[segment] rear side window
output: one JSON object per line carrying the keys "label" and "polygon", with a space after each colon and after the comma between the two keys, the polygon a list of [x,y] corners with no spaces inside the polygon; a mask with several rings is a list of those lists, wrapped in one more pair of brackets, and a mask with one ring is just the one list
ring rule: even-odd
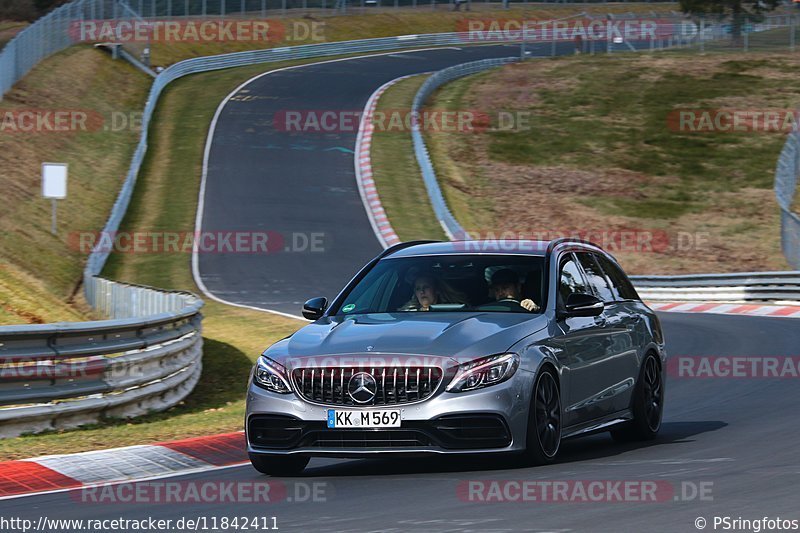
{"label": "rear side window", "polygon": [[598,254],[597,258],[603,270],[606,274],[613,286],[620,299],[629,300],[638,300],[639,297],[631,282],[622,270],[618,266],[603,255]]}
{"label": "rear side window", "polygon": [[577,293],[591,294],[590,290],[587,286],[579,267],[575,260],[573,255],[569,253],[561,262],[558,291],[560,303],[563,305],[570,294]]}
{"label": "rear side window", "polygon": [[607,279],[603,271],[595,260],[594,254],[579,252],[576,255],[586,275],[587,281],[599,298],[605,302],[613,302],[616,298],[615,294],[610,287]]}

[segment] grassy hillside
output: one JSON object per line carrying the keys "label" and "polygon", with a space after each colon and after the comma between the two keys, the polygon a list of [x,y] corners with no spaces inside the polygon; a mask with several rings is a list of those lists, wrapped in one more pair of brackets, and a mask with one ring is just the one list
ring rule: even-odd
{"label": "grassy hillside", "polygon": [[800,99],[800,89],[791,81],[800,68],[800,59],[792,53],[753,53],[744,58],[736,54],[691,55],[672,54],[578,57],[530,61],[457,81],[443,87],[429,104],[434,109],[479,109],[496,118],[499,112],[527,113],[531,127],[502,132],[498,127],[474,134],[450,133],[426,136],[449,203],[468,229],[529,235],[586,232],[599,242],[598,233],[625,230],[651,233],[669,242],[652,250],[630,247],[610,248],[631,272],[656,274],[710,271],[750,271],[788,268],[779,247],[779,210],[772,191],[775,164],[786,135],[781,132],[695,132],[679,127],[674,115],[681,110],[793,110]]}
{"label": "grassy hillside", "polygon": [[[116,117],[118,127],[122,122],[121,117],[135,117],[142,108],[150,82],[146,76],[122,62],[113,62],[108,55],[87,46],[76,46],[47,59],[4,96],[2,107],[4,120],[0,129],[0,223],[0,323],[31,323],[83,319],[88,311],[75,294],[80,280],[85,254],[74,244],[81,231],[95,231],[102,228],[124,178],[138,135],[136,128],[121,128],[116,132],[111,121]],[[69,163],[68,197],[58,202],[58,234],[50,234],[51,202],[41,197],[41,165],[44,161]],[[48,113],[63,112],[80,119],[64,131],[41,131],[21,131],[29,126],[20,118],[31,112],[42,118]],[[88,120],[82,121],[80,113],[85,113]]]}

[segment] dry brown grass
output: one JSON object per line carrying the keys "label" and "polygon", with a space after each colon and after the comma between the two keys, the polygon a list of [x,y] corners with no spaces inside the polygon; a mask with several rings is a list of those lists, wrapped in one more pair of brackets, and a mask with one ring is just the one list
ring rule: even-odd
{"label": "dry brown grass", "polygon": [[[636,102],[636,89],[643,93],[674,74],[689,80],[711,80],[738,71],[744,62],[747,75],[767,81],[747,92],[727,91],[723,80],[716,95],[699,91],[675,100],[682,107],[757,109],[768,108],[790,109],[800,96],[800,90],[785,83],[786,75],[800,68],[800,58],[789,54],[755,54],[746,56],[650,56],[532,61],[450,84],[437,94],[429,107],[478,109],[492,114],[498,110],[528,110],[533,112],[533,131],[519,137],[519,157],[525,159],[524,150],[563,127],[586,143],[558,146],[542,161],[508,162],[492,151],[496,133],[460,134],[428,134],[427,138],[446,196],[457,217],[467,229],[481,233],[510,231],[516,234],[550,237],[577,232],[596,238],[626,229],[668,237],[669,244],[656,246],[657,251],[614,248],[614,241],[604,243],[623,263],[629,272],[658,274],[715,271],[783,270],[788,266],[780,250],[779,211],[770,184],[775,159],[783,138],[781,134],[714,135],[706,153],[694,154],[705,166],[702,178],[687,174],[680,161],[672,162],[673,147],[656,143],[645,148],[662,156],[664,163],[645,171],[626,164],[648,136],[648,109]],[[693,208],[682,210],[678,200],[675,215],[648,212],[648,204],[688,194]],[[599,71],[618,82],[606,91],[596,90],[596,101],[584,101],[583,95]],[[715,144],[730,149],[742,160],[720,158]],[[710,137],[686,137],[685,143],[707,142]],[[629,101],[611,95],[630,91]],[[588,119],[585,127],[568,121]],[[631,82],[639,84],[635,90],[624,87]],[[571,97],[575,104],[564,108]]]}

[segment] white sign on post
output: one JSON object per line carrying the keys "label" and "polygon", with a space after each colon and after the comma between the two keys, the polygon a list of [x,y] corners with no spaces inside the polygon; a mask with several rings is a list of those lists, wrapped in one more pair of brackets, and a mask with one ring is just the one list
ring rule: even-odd
{"label": "white sign on post", "polygon": [[56,200],[66,198],[67,190],[68,165],[63,163],[42,163],[42,194],[44,198],[50,198],[52,201],[52,219],[51,232],[56,235]]}
{"label": "white sign on post", "polygon": [[44,198],[62,199],[66,198],[67,184],[68,165],[61,163],[42,163],[42,193]]}

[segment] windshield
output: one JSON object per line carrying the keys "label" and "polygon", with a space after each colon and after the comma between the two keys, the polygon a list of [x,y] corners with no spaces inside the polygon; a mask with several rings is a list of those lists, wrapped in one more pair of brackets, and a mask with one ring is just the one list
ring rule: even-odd
{"label": "windshield", "polygon": [[547,293],[542,272],[543,257],[533,256],[484,255],[445,255],[382,259],[346,296],[335,314],[415,312],[464,312],[469,311],[539,313],[545,307],[544,297]]}

